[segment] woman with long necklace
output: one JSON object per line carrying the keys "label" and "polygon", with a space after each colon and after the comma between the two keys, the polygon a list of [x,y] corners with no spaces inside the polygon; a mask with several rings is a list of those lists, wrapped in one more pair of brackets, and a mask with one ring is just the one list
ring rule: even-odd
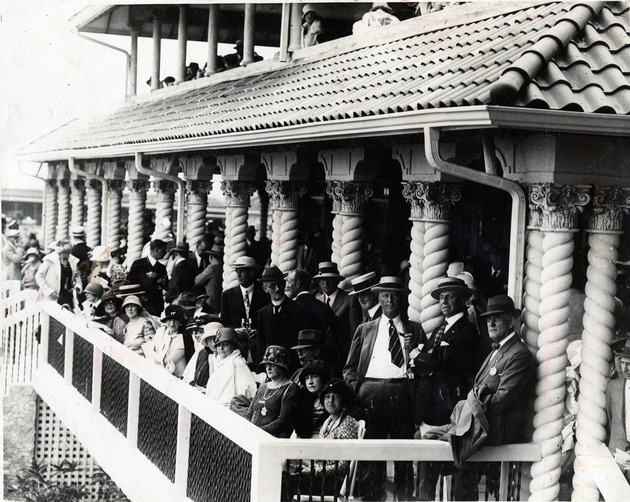
{"label": "woman with long necklace", "polygon": [[248,409],[246,416],[250,421],[275,437],[289,438],[293,429],[291,418],[292,410],[298,394],[298,385],[290,381],[289,374],[289,355],[286,348],[270,344],[267,348],[263,359],[259,366],[264,366],[267,377],[267,381],[260,386]]}

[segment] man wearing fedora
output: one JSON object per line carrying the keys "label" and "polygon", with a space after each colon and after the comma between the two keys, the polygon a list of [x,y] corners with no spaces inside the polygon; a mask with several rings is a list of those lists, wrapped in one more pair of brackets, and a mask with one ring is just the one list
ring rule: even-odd
{"label": "man wearing fedora", "polygon": [[372,287],[378,284],[379,280],[374,272],[369,272],[351,280],[351,285],[353,290],[348,294],[356,297],[362,309],[362,322],[368,322],[374,320],[382,315],[382,309],[379,303],[377,295],[372,291]]}
{"label": "man wearing fedora", "polygon": [[79,259],[78,269],[82,282],[84,288],[88,281],[87,277],[90,269],[90,254],[91,248],[85,243],[86,237],[85,229],[82,225],[73,226],[71,231],[72,237],[72,243],[71,254]]}
{"label": "man wearing fedora", "polygon": [[322,302],[330,307],[335,315],[340,320],[340,329],[337,335],[336,345],[338,349],[342,361],[346,361],[353,335],[357,327],[361,323],[362,317],[361,308],[357,300],[346,292],[338,287],[339,283],[345,278],[338,273],[337,265],[333,262],[320,262],[319,267],[318,274],[312,278],[318,280],[322,293],[318,298]]}
{"label": "man wearing fedora", "polygon": [[[368,437],[375,439],[412,439],[414,434],[412,407],[412,380],[408,379],[410,351],[420,343],[426,343],[426,337],[420,324],[400,318],[403,295],[407,292],[400,277],[384,276],[372,290],[377,293],[383,315],[375,320],[360,324],[354,335],[348,358],[343,371],[344,378],[366,407],[368,414]],[[361,494],[365,500],[384,500],[385,464],[378,462],[363,466],[360,478]],[[413,470],[410,462],[395,462],[395,491],[397,500],[408,500],[412,492]]]}
{"label": "man wearing fedora", "polygon": [[325,345],[324,339],[324,335],[321,331],[314,329],[304,329],[299,331],[297,345],[290,348],[295,351],[299,360],[300,368],[296,370],[291,378],[294,382],[300,384],[300,376],[302,368],[311,361],[317,359],[323,361],[335,376],[341,373],[336,353],[330,347]]}
{"label": "man wearing fedora", "polygon": [[199,294],[203,292],[208,296],[207,302],[211,309],[212,313],[219,314],[221,310],[222,278],[223,268],[223,259],[224,247],[218,244],[214,244],[208,253],[209,261],[207,266],[199,273],[195,276],[195,288]]}
{"label": "man wearing fedora", "polygon": [[606,391],[607,431],[606,444],[625,475],[626,479],[630,482],[630,339],[628,339],[623,347],[615,350],[615,363],[619,370],[619,377],[609,381]]}
{"label": "man wearing fedora", "polygon": [[259,338],[263,345],[257,354],[258,359],[254,358],[254,362],[261,362],[265,350],[269,345],[278,345],[286,348],[289,353],[289,370],[291,375],[298,367],[298,359],[295,354],[289,350],[297,344],[299,331],[307,328],[307,318],[304,306],[288,298],[285,293],[285,274],[276,266],[266,267],[263,272],[262,277],[258,279],[269,296],[272,302],[258,311],[258,324]]}
{"label": "man wearing fedora", "polygon": [[[465,400],[458,403],[451,419],[454,422],[445,427],[439,439],[448,440],[452,435],[463,439],[470,433],[472,442],[466,448],[466,457],[460,459],[460,463],[464,461],[483,445],[498,445],[526,441],[527,428],[524,419],[528,400],[534,390],[535,380],[535,362],[532,354],[514,330],[516,319],[520,314],[520,310],[516,309],[512,299],[505,294],[489,298],[487,305],[487,311],[480,315],[486,322],[493,347],[474,378],[473,386]],[[477,467],[466,463],[463,469],[453,472],[453,487],[456,500],[476,500],[478,496],[477,485]],[[485,424],[481,424],[474,418],[468,427],[462,427],[475,413],[470,410],[469,402],[474,404],[485,416]],[[425,482],[424,491],[418,494],[422,500],[434,500],[435,492],[435,483],[432,488]],[[436,475],[432,475],[421,468],[419,478],[438,480]],[[460,444],[468,439],[451,440]],[[473,429],[479,429],[478,433],[471,434]],[[437,435],[433,434],[427,438],[435,439]]]}
{"label": "man wearing fedora", "polygon": [[173,258],[173,268],[169,280],[168,291],[166,295],[166,301],[170,303],[182,293],[189,292],[194,288],[195,271],[190,263],[189,259],[190,251],[188,243],[184,242],[178,242],[171,250]]}
{"label": "man wearing fedora", "polygon": [[129,282],[133,284],[139,284],[146,293],[148,300],[144,307],[154,315],[160,315],[164,309],[164,302],[163,291],[167,288],[168,282],[168,278],[165,265],[160,262],[164,257],[166,253],[166,243],[159,239],[153,239],[149,245],[149,254],[134,261],[131,266],[128,275]]}

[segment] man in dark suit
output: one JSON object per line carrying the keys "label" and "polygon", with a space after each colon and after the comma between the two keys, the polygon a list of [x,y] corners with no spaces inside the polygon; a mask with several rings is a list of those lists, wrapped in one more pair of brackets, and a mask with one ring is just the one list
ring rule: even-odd
{"label": "man in dark suit", "polygon": [[[527,428],[523,419],[526,415],[525,408],[535,384],[535,362],[532,354],[513,329],[520,310],[514,308],[513,300],[509,296],[499,295],[489,299],[486,312],[480,315],[486,321],[489,335],[493,343],[493,350],[486,358],[474,379],[468,398],[474,397],[485,413],[488,424],[487,437],[482,444],[489,445],[498,445],[519,442],[527,439],[524,432]],[[456,500],[475,500],[477,496],[477,466],[468,466],[453,473],[453,487]],[[447,426],[446,435],[439,438],[446,440],[450,432],[457,428],[458,423]],[[435,493],[429,491],[420,498],[433,500]],[[421,470],[420,477],[428,475]],[[462,417],[470,416],[462,413]]]}
{"label": "man in dark suit", "polygon": [[[343,371],[344,378],[367,408],[369,420],[367,430],[369,437],[375,439],[411,439],[414,433],[411,388],[408,376],[409,352],[420,343],[426,343],[426,337],[420,324],[401,319],[402,297],[406,291],[401,278],[386,276],[372,289],[377,293],[383,314],[380,318],[359,325],[354,335],[347,362]],[[370,476],[363,474],[359,477],[361,496],[366,500],[384,500],[385,463],[369,463]],[[413,470],[410,462],[395,462],[395,493],[398,500],[408,500],[412,492]],[[371,486],[362,481],[369,479]]]}
{"label": "man in dark suit", "polygon": [[194,252],[187,258],[196,276],[202,272],[209,264],[209,255],[208,255],[213,243],[213,239],[209,236],[204,235],[196,244]]}
{"label": "man in dark suit", "polygon": [[166,296],[166,300],[169,304],[178,297],[181,293],[187,293],[193,291],[194,285],[195,271],[189,260],[190,251],[188,243],[184,242],[178,242],[171,250],[174,256],[174,264],[169,281],[168,290]]}
{"label": "man in dark suit", "polygon": [[73,245],[71,251],[71,255],[79,259],[79,262],[77,267],[80,275],[83,286],[85,288],[90,269],[90,254],[91,248],[85,243],[86,236],[84,227],[79,225],[72,228],[72,239]]}
{"label": "man in dark suit", "polygon": [[331,308],[333,312],[340,322],[340,331],[336,333],[337,337],[336,344],[342,361],[346,360],[354,332],[362,320],[361,308],[357,300],[346,292],[338,287],[340,281],[344,279],[339,273],[336,264],[332,262],[321,262],[319,265],[319,272],[313,279],[318,280],[322,293],[317,298]]}
{"label": "man in dark suit", "polygon": [[258,330],[258,311],[271,301],[260,283],[256,282],[256,264],[255,259],[247,256],[239,256],[230,265],[236,271],[238,285],[224,290],[221,296],[221,322],[226,326],[237,328],[247,328],[243,332],[239,331],[239,336],[245,333],[247,339],[239,338],[239,343],[243,356],[250,362],[256,362],[254,354],[264,354],[264,347],[257,347],[260,343]]}
{"label": "man in dark suit", "polygon": [[630,430],[630,338],[623,348],[615,351],[615,359],[621,375],[617,378],[609,381],[606,391],[606,407],[608,420],[606,429],[607,435],[606,443],[611,453],[616,459],[626,478],[630,483],[630,438],[626,431]]}
{"label": "man in dark suit", "polygon": [[[285,275],[276,265],[265,269],[258,281],[262,283],[264,290],[270,295],[271,303],[262,308],[258,314],[258,328],[263,347],[263,352],[256,355],[262,360],[264,349],[270,345],[279,345],[285,347],[290,352],[290,373],[294,372],[298,367],[298,360],[296,354],[290,349],[298,344],[298,331],[308,328],[306,311],[303,305],[288,298],[285,294]],[[254,362],[259,362],[256,358]]]}
{"label": "man in dark suit", "polygon": [[377,295],[372,291],[372,287],[376,285],[379,282],[375,272],[369,272],[351,280],[351,285],[354,290],[348,294],[351,296],[356,296],[362,310],[362,322],[366,322],[374,320],[382,315],[382,310],[378,301]]}
{"label": "man in dark suit", "polygon": [[166,253],[166,243],[158,238],[150,242],[149,255],[134,261],[131,266],[128,275],[129,282],[133,284],[139,284],[141,288],[146,294],[149,302],[144,306],[150,314],[160,316],[164,308],[164,302],[163,291],[167,288],[168,280],[166,268],[159,260],[163,259]]}

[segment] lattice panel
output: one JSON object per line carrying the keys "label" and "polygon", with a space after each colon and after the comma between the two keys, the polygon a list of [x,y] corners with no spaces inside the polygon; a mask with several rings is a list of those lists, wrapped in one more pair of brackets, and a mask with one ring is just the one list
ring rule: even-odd
{"label": "lattice panel", "polygon": [[146,382],[142,381],[140,391],[140,404],[138,434],[138,450],[159,468],[162,473],[174,483],[176,451],[178,404],[173,401]]}
{"label": "lattice panel", "polygon": [[129,379],[129,371],[124,367],[108,356],[104,354],[103,357],[101,386],[101,412],[104,417],[123,434],[126,435],[127,431],[128,405]]}
{"label": "lattice panel", "polygon": [[216,501],[247,502],[250,497],[251,471],[251,455],[219,433],[212,427],[196,416],[192,414],[189,460],[189,470],[187,496],[196,502],[212,502]]}
{"label": "lattice panel", "polygon": [[52,317],[50,317],[49,341],[48,354],[48,362],[60,375],[64,376],[64,362],[65,358],[64,351],[66,329],[64,325]]}
{"label": "lattice panel", "polygon": [[79,393],[89,401],[91,401],[92,395],[92,378],[93,356],[93,346],[88,342],[79,336],[74,336],[73,359],[72,385],[77,389]]}
{"label": "lattice panel", "polygon": [[[81,444],[65,427],[53,411],[39,396],[37,402],[35,455],[38,460],[46,462],[48,469],[45,475],[50,476],[52,472],[50,464],[58,464],[65,460],[77,462],[81,469],[77,472],[59,474],[58,478],[68,484],[75,483],[86,486],[89,484],[97,464]],[[91,496],[82,500],[98,501],[97,491],[99,486],[89,486]]]}

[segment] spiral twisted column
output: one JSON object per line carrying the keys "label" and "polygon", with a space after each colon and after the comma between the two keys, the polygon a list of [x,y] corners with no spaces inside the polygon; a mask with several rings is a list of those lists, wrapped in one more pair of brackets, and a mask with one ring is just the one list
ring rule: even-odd
{"label": "spiral twisted column", "polygon": [[364,183],[333,180],[327,182],[326,192],[333,202],[333,212],[335,216],[333,223],[332,261],[338,264],[340,274],[344,277],[344,281],[340,284],[341,289],[349,286],[351,279],[361,275],[363,259],[362,253],[363,249],[364,209],[367,201],[374,193],[371,185]]}
{"label": "spiral twisted column", "polygon": [[187,183],[187,191],[186,212],[187,216],[186,227],[186,238],[192,250],[205,234],[206,222],[206,217],[208,201],[208,194],[212,188],[212,182],[204,180],[192,180]]}
{"label": "spiral twisted column", "polygon": [[53,179],[48,179],[46,182],[46,203],[44,216],[46,224],[45,227],[45,234],[44,241],[46,247],[55,239],[57,224],[57,207],[58,209],[57,198],[58,194],[57,187],[57,180]]}
{"label": "spiral twisted column", "polygon": [[148,181],[144,180],[129,180],[127,186],[130,191],[129,196],[129,212],[127,262],[131,264],[135,260],[141,257],[142,249],[144,245],[144,219],[146,204],[146,195],[149,185]]}
{"label": "spiral twisted column", "polygon": [[156,204],[156,223],[152,239],[159,239],[164,241],[168,240],[173,231],[174,197],[176,187],[172,182],[165,180],[153,181],[153,188],[157,191]]}
{"label": "spiral twisted column", "polygon": [[[224,256],[230,256],[231,246],[231,236],[227,229],[232,227],[232,217],[233,207],[226,207],[225,212],[225,226],[226,228],[224,232]],[[231,266],[231,261],[224,260],[223,272],[222,277],[222,288],[225,289],[228,287],[230,276],[232,272]]]}
{"label": "spiral twisted column", "polygon": [[573,261],[572,254],[574,249],[573,236],[577,223],[577,211],[589,202],[588,188],[565,185],[538,184],[530,187],[530,205],[540,216],[541,228],[544,233],[541,280],[541,296],[537,360],[538,364],[538,375],[534,405],[534,426],[533,441],[541,445],[542,460],[531,465],[530,500],[557,500],[559,492],[559,481],[561,469],[563,416],[565,409],[566,379],[565,370],[567,363],[566,351],[568,343],[570,310],[569,308]]}
{"label": "spiral twisted column", "polygon": [[272,237],[272,262],[279,267],[281,271],[287,272],[296,268],[299,239],[298,221],[299,215],[299,202],[308,189],[304,184],[294,182],[274,180],[267,180],[265,189],[274,210],[274,221]]}
{"label": "spiral twisted column", "polygon": [[[448,264],[449,224],[448,220],[451,207],[461,199],[461,185],[438,182],[403,182],[403,195],[411,208],[410,219],[414,224],[415,238],[412,232],[412,237],[410,261],[411,265],[409,307],[409,314],[421,323],[426,333],[432,333],[442,322],[443,317],[438,302],[431,295],[439,279],[445,277]],[[416,230],[416,223],[420,224]]]}
{"label": "spiral twisted column", "polygon": [[71,221],[70,223],[71,227],[82,226],[84,221],[84,209],[85,187],[85,181],[82,179],[72,179],[71,184]]}
{"label": "spiral twisted column", "polygon": [[58,209],[56,233],[55,239],[57,240],[69,238],[70,210],[70,184],[68,179],[60,179],[58,182]]}
{"label": "spiral twisted column", "polygon": [[521,320],[522,324],[520,333],[521,337],[534,356],[538,350],[538,344],[541,295],[540,291],[542,283],[541,277],[542,271],[543,243],[543,234],[540,229],[541,221],[541,214],[536,205],[529,205],[529,218],[527,234],[527,241],[524,286]]}
{"label": "spiral twisted column", "polygon": [[584,309],[580,374],[577,423],[573,486],[572,500],[578,501],[599,500],[599,492],[592,476],[582,463],[582,456],[588,453],[588,447],[603,443],[606,438],[606,389],[612,354],[610,346],[613,338],[617,270],[615,262],[618,258],[618,251],[623,222],[623,211],[627,212],[630,207],[630,189],[626,193],[619,187],[608,188],[596,187],[593,196],[593,205],[588,224],[589,240],[587,279],[585,290],[586,295]]}
{"label": "spiral twisted column", "polygon": [[94,178],[87,181],[87,188],[86,192],[87,200],[87,217],[86,240],[86,244],[92,248],[100,244],[101,240],[101,228],[102,184]]}
{"label": "spiral twisted column", "polygon": [[[121,223],[122,195],[125,184],[124,180],[116,180],[109,181],[107,204],[108,216],[107,238],[108,240],[107,244],[111,250],[117,249],[120,245],[121,237]],[[131,208],[130,206],[129,220],[130,228],[132,223],[131,215]],[[144,211],[141,216],[143,218]],[[129,232],[131,235],[131,227]]]}
{"label": "spiral twisted column", "polygon": [[234,259],[245,255],[247,246],[246,239],[246,233],[248,217],[248,209],[250,205],[250,199],[255,190],[255,186],[250,183],[238,181],[223,181],[221,185],[222,190],[226,198],[226,207],[231,208],[229,221],[227,218],[225,233],[227,241],[228,241],[224,250],[225,255],[224,274],[224,279],[223,283],[224,289],[234,286],[238,284],[235,270],[225,264],[231,264]]}

